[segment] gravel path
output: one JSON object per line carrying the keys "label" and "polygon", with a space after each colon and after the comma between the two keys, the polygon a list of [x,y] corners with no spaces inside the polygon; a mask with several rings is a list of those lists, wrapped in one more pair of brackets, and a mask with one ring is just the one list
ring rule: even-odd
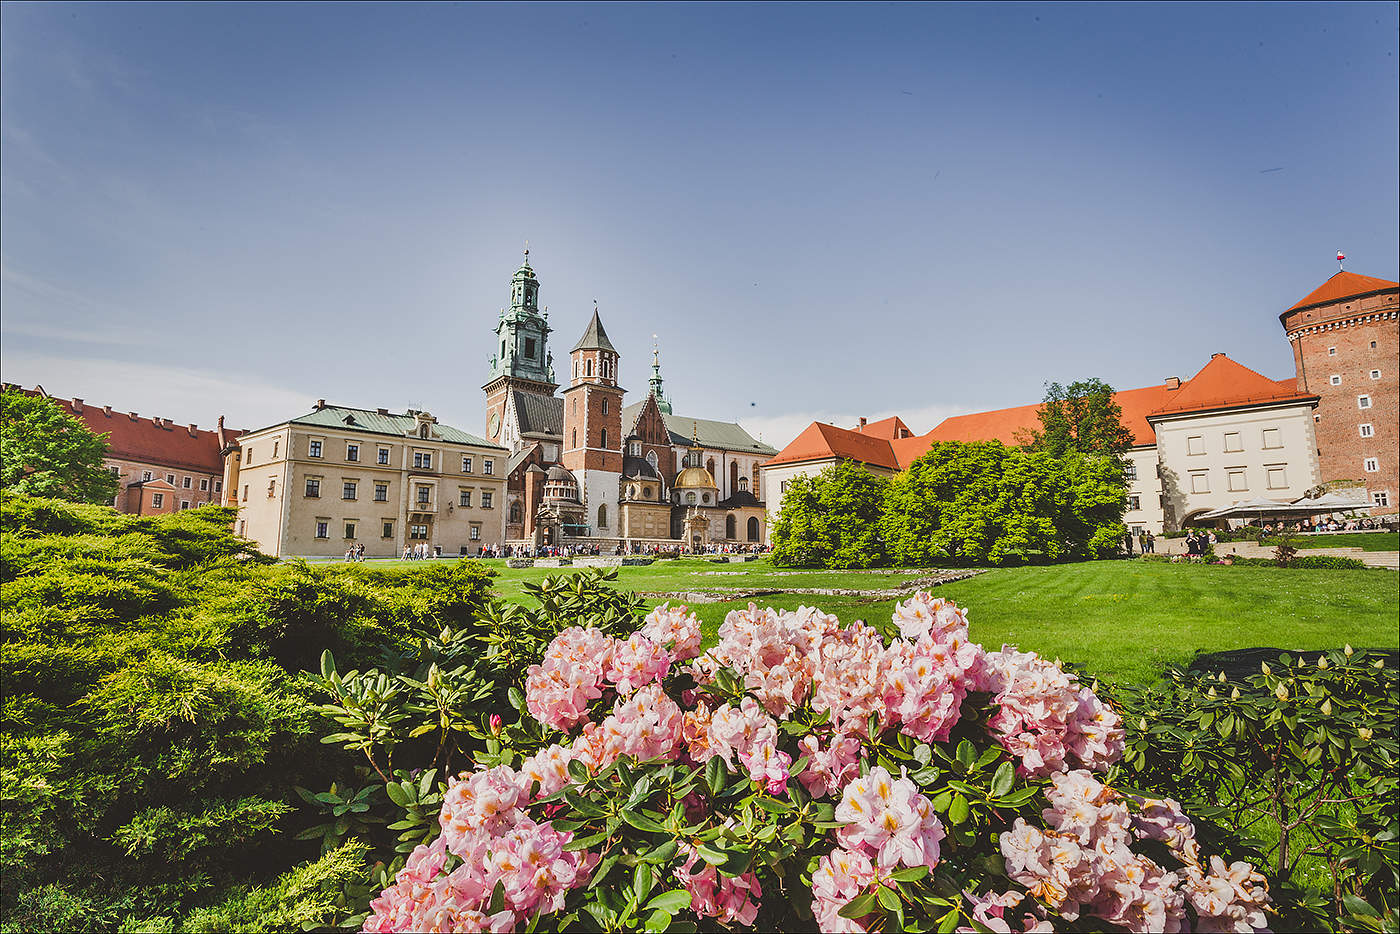
{"label": "gravel path", "polygon": [[896,588],[866,590],[842,588],[717,588],[700,590],[663,592],[637,591],[638,596],[649,599],[681,600],[690,603],[709,603],[734,601],[786,594],[825,596],[849,596],[865,598],[870,602],[900,598],[950,582],[966,579],[983,573],[983,569],[962,569],[941,572],[901,582]]}

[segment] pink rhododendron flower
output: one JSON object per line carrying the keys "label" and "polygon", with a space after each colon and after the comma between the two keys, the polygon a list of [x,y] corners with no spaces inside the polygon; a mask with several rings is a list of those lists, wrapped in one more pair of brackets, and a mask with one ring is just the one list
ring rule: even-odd
{"label": "pink rhododendron flower", "polygon": [[672,660],[678,662],[690,660],[699,655],[702,638],[700,622],[696,616],[688,612],[685,606],[672,607],[667,603],[653,609],[645,618],[640,633],[658,645],[669,646]]}
{"label": "pink rhododendron flower", "polygon": [[867,889],[876,877],[874,863],[862,852],[839,847],[831,853],[821,857],[812,878],[813,903],[811,909],[822,932],[863,932],[867,929],[857,921],[841,917],[839,913],[848,903]]}
{"label": "pink rhododendron flower", "polygon": [[670,756],[681,738],[682,718],[679,706],[664,693],[659,684],[651,683],[638,690],[630,698],[619,698],[612,714],[605,719],[601,727],[606,757],[609,762],[623,754],[641,761]]}
{"label": "pink rhododendron flower", "polygon": [[670,666],[671,658],[665,648],[641,633],[635,633],[624,642],[616,642],[605,675],[606,680],[616,686],[619,694],[626,695],[645,684],[661,681]]}
{"label": "pink rhododendron flower", "polygon": [[843,787],[858,774],[862,744],[853,736],[837,734],[824,747],[816,736],[809,734],[798,743],[802,754],[808,757],[808,764],[798,778],[813,797],[823,797]]}
{"label": "pink rhododendron flower", "polygon": [[850,849],[863,851],[872,856],[882,872],[898,865],[935,867],[940,859],[939,841],[944,838],[944,830],[929,801],[907,777],[894,778],[883,767],[875,767],[865,776],[856,778],[847,785],[835,810],[835,818],[848,823],[838,831],[838,839]]}
{"label": "pink rhododendron flower", "polygon": [[693,846],[683,843],[680,850],[688,856],[684,865],[674,870],[675,879],[691,894],[691,909],[701,916],[715,918],[722,924],[752,925],[757,915],[762,890],[755,873],[748,872],[732,877],[721,874],[712,866],[700,859]]}
{"label": "pink rhododendron flower", "polygon": [[934,597],[926,591],[919,591],[907,600],[895,606],[891,619],[898,627],[903,637],[908,640],[919,640],[929,635],[935,642],[945,643],[957,640],[966,643],[968,632],[966,613],[950,601]]}

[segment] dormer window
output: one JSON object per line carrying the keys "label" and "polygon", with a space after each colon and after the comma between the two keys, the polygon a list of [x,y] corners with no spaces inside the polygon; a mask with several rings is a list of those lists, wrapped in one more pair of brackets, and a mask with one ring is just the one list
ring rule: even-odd
{"label": "dormer window", "polygon": [[429,425],[425,423],[419,426],[419,435],[420,439],[428,439],[430,430]]}
{"label": "dormer window", "polygon": [[629,445],[629,454],[634,457],[641,457],[641,446],[639,441],[632,441]]}

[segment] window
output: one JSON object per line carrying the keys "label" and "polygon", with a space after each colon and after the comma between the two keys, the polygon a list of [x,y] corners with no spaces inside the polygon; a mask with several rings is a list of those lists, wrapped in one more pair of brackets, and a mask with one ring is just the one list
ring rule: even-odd
{"label": "window", "polygon": [[1372,494],[1372,498],[1375,505],[1379,507],[1388,507],[1388,491],[1374,491]]}
{"label": "window", "polygon": [[736,538],[736,517],[732,514],[726,515],[726,527],[725,538],[732,539]]}
{"label": "window", "polygon": [[190,508],[190,500],[180,500],[180,509],[184,510]]}
{"label": "window", "polygon": [[789,485],[789,481],[785,480],[780,482],[780,494],[784,494],[787,492]]}
{"label": "window", "polygon": [[517,502],[513,502],[510,507],[510,514],[509,518],[512,523],[519,523],[522,519],[522,510],[521,505]]}
{"label": "window", "polygon": [[597,511],[597,526],[600,528],[607,528],[607,511],[606,504],[600,504]]}
{"label": "window", "polygon": [[469,538],[473,541],[480,541],[481,525],[478,523],[472,523],[469,528]]}
{"label": "window", "polygon": [[747,526],[747,537],[748,541],[755,542],[759,541],[760,537],[760,524],[758,518],[752,516],[748,519]]}
{"label": "window", "polygon": [[271,498],[275,496],[275,489],[276,479],[271,479],[273,480],[269,480],[267,496]]}
{"label": "window", "polygon": [[374,500],[378,502],[387,502],[388,498],[388,483],[383,481],[375,482]]}
{"label": "window", "polygon": [[483,491],[481,497],[481,507],[487,509],[492,508],[493,500],[493,493],[490,491]]}
{"label": "window", "polygon": [[1381,371],[1378,369],[1372,369],[1369,375],[1371,380],[1379,380],[1381,377]]}
{"label": "window", "polygon": [[328,520],[317,520],[315,524],[315,537],[318,539],[324,539],[328,538]]}
{"label": "window", "polygon": [[467,489],[461,489],[459,492],[459,506],[464,507],[470,507],[472,503],[472,491]]}
{"label": "window", "polygon": [[152,496],[152,504],[153,508],[160,508],[163,506],[164,494],[160,493],[154,493]]}
{"label": "window", "polygon": [[1191,491],[1193,494],[1206,493],[1210,492],[1208,477],[1207,472],[1199,472],[1190,474],[1191,480]]}
{"label": "window", "polygon": [[1129,461],[1124,464],[1124,475],[1125,479],[1131,481],[1137,479],[1137,465],[1133,462]]}
{"label": "window", "polygon": [[414,452],[414,467],[420,469],[432,469],[432,452]]}
{"label": "window", "polygon": [[473,472],[473,459],[468,456],[463,456],[462,461],[461,472],[464,473],[469,474]]}
{"label": "window", "polygon": [[1374,432],[1372,423],[1364,423],[1359,426],[1359,433],[1360,437],[1365,438],[1373,437]]}
{"label": "window", "polygon": [[1371,399],[1369,395],[1363,395],[1358,396],[1358,405],[1359,409],[1364,410],[1371,408]]}
{"label": "window", "polygon": [[696,494],[692,492],[686,494],[686,501],[688,505],[695,505],[696,501]]}
{"label": "window", "polygon": [[647,462],[654,470],[658,470],[658,457],[655,451],[648,451],[645,458]]}
{"label": "window", "polygon": [[1364,468],[1365,472],[1371,473],[1379,471],[1379,463],[1377,458],[1364,458]]}
{"label": "window", "polygon": [[536,347],[536,342],[534,338],[525,338],[525,350],[524,354],[527,359],[532,359],[535,357]]}
{"label": "window", "polygon": [[173,486],[175,482],[175,476],[172,472],[171,474],[166,474],[165,480]]}
{"label": "window", "polygon": [[377,463],[380,465],[389,465],[390,449],[383,447],[379,447],[377,453]]}
{"label": "window", "polygon": [[1205,449],[1203,436],[1190,436],[1187,440],[1187,451],[1188,455],[1201,455],[1205,453]]}
{"label": "window", "polygon": [[1224,452],[1239,452],[1243,451],[1242,437],[1240,432],[1226,432],[1224,435]]}
{"label": "window", "polygon": [[1342,382],[1341,375],[1334,374],[1329,377],[1329,381],[1330,385],[1335,386],[1340,386]]}
{"label": "window", "polygon": [[1246,475],[1246,471],[1242,468],[1232,468],[1227,470],[1227,488],[1229,492],[1241,492],[1248,490]]}
{"label": "window", "polygon": [[316,478],[307,478],[305,482],[305,496],[309,498],[319,498],[320,494],[320,479]]}
{"label": "window", "polygon": [[275,438],[272,459],[277,459],[280,441]]}
{"label": "window", "polygon": [[1334,346],[1328,348],[1327,352],[1329,356],[1335,356],[1337,353],[1337,348]]}
{"label": "window", "polygon": [[420,425],[419,434],[420,439],[428,439],[429,437],[430,429],[428,424],[426,423]]}
{"label": "window", "polygon": [[358,462],[359,458],[359,445],[348,443],[346,449],[346,460],[350,462]]}
{"label": "window", "polygon": [[312,458],[320,458],[322,455],[322,442],[319,440],[311,440],[308,444],[308,456]]}
{"label": "window", "polygon": [[238,533],[239,537],[246,537],[246,520],[240,520],[239,525]]}
{"label": "window", "polygon": [[428,536],[426,525],[414,524],[410,524],[410,539],[419,540],[426,540]]}
{"label": "window", "polygon": [[357,481],[348,480],[343,482],[343,491],[342,498],[345,500],[353,500],[357,499]]}
{"label": "window", "polygon": [[344,537],[347,539],[354,539],[356,532],[356,524],[353,522],[346,522],[344,528]]}
{"label": "window", "polygon": [[200,483],[199,489],[203,492],[207,492],[209,488],[209,482],[208,478],[201,478]]}
{"label": "window", "polygon": [[222,493],[222,480],[215,480],[214,485],[214,493]]}
{"label": "window", "polygon": [[1136,495],[1132,495],[1127,497],[1127,511],[1136,511],[1141,508],[1140,501],[1140,496]]}
{"label": "window", "polygon": [[152,472],[148,470],[142,472],[142,481],[148,481],[152,480],[153,476]]}
{"label": "window", "polygon": [[710,503],[710,493],[706,492],[702,494],[702,502],[706,504]]}
{"label": "window", "polygon": [[419,485],[416,491],[416,500],[418,504],[426,505],[430,503],[430,497],[431,487]]}
{"label": "window", "polygon": [[1286,469],[1284,465],[1273,465],[1266,468],[1267,485],[1269,489],[1283,489],[1287,487],[1288,483],[1286,475]]}
{"label": "window", "polygon": [[629,455],[635,457],[641,457],[641,446],[640,442],[635,440],[629,443]]}
{"label": "window", "polygon": [[489,459],[483,460],[483,473],[487,476],[492,476],[493,474],[494,461]]}
{"label": "window", "polygon": [[577,429],[571,429],[571,448],[577,448]]}
{"label": "window", "polygon": [[585,363],[585,376],[591,377],[593,373],[593,364],[592,360],[586,360]]}
{"label": "window", "polygon": [[1262,446],[1266,449],[1274,449],[1282,447],[1281,432],[1279,428],[1265,428],[1262,433]]}
{"label": "window", "polygon": [[1371,339],[1369,346],[1370,349],[1377,349],[1377,341]]}
{"label": "window", "polygon": [[253,449],[250,447],[244,451],[243,461],[245,466],[252,464],[253,458]]}
{"label": "window", "polygon": [[600,430],[600,447],[607,449],[607,431],[605,427]]}
{"label": "window", "polygon": [[182,479],[182,488],[187,489],[192,489],[192,478],[188,476],[184,476]]}
{"label": "window", "polygon": [[747,492],[748,488],[748,479],[740,476],[737,487],[740,492]]}
{"label": "window", "polygon": [[609,400],[606,398],[602,399],[601,414],[605,416],[609,414],[609,406],[608,408]]}
{"label": "window", "polygon": [[249,485],[245,484],[243,491],[242,500],[246,502],[249,497]]}
{"label": "window", "polygon": [[652,486],[648,485],[644,485],[643,490],[645,499],[651,499],[653,494]]}
{"label": "window", "polygon": [[394,537],[394,527],[393,522],[389,521],[382,522],[382,538],[389,539]]}

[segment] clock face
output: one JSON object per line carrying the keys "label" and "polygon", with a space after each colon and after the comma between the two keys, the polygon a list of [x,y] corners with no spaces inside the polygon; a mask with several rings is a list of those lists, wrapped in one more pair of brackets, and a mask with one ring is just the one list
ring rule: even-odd
{"label": "clock face", "polygon": [[488,429],[490,437],[494,439],[499,435],[500,427],[500,418],[499,413],[493,412],[490,417],[489,422]]}

